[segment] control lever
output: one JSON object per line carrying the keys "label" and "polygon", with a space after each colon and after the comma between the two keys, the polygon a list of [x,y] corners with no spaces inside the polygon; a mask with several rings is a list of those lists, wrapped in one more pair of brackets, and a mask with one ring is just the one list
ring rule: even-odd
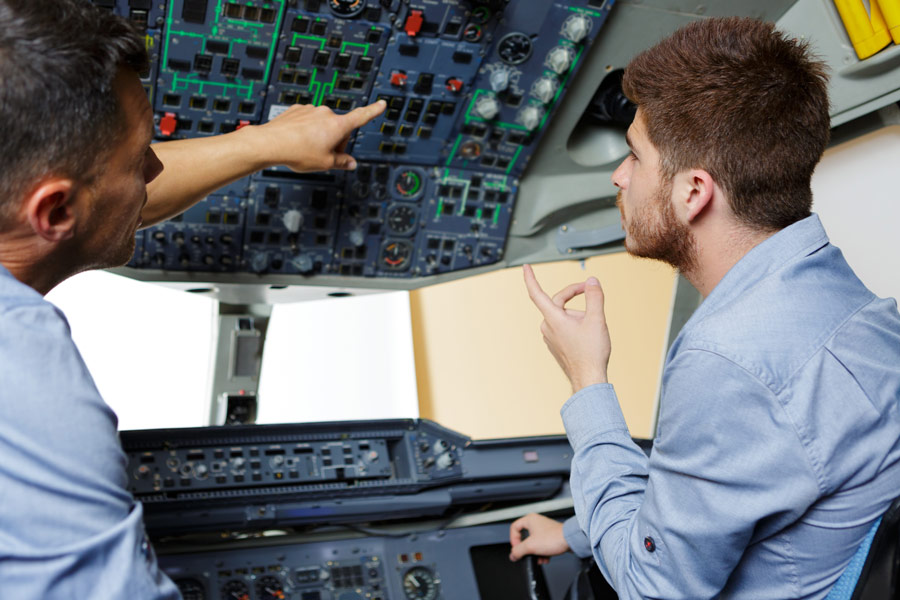
{"label": "control lever", "polygon": [[[540,558],[546,558],[533,555],[529,555],[525,557],[525,570],[528,588],[528,600],[551,600],[549,590],[543,570],[538,562]],[[527,529],[522,529],[520,533],[523,541],[531,534]]]}

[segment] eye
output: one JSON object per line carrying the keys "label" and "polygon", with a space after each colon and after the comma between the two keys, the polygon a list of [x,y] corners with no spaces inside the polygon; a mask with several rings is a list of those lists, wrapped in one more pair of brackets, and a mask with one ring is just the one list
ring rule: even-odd
{"label": "eye", "polygon": [[637,161],[638,159],[634,151],[630,151],[628,157],[633,160]]}

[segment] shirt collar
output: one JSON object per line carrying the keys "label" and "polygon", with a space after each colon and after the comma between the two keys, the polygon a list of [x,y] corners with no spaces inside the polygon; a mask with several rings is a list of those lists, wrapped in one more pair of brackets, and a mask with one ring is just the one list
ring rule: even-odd
{"label": "shirt collar", "polygon": [[729,303],[771,273],[800,258],[808,255],[828,244],[829,240],[817,214],[812,215],[792,224],[776,233],[753,248],[730,269],[703,302],[686,324],[683,330],[688,330],[692,324],[700,320],[708,314]]}

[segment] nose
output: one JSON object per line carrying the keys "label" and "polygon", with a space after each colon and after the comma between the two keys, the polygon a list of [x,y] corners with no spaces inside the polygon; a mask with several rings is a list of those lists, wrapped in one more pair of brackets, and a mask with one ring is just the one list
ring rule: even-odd
{"label": "nose", "polygon": [[626,157],[614,171],[611,176],[611,181],[615,187],[622,189],[627,187],[629,179],[629,174],[628,165],[630,162],[630,157]]}
{"label": "nose", "polygon": [[144,175],[146,184],[148,184],[161,174],[164,169],[164,166],[151,146],[148,150],[145,162],[145,171]]}

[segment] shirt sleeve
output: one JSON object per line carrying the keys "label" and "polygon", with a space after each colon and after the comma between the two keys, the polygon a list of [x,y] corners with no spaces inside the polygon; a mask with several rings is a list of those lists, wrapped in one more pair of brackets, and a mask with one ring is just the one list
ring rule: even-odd
{"label": "shirt sleeve", "polygon": [[819,484],[804,448],[778,398],[755,375],[713,352],[683,349],[666,369],[657,437],[649,459],[631,439],[611,385],[594,385],[575,394],[562,409],[563,418],[574,453],[571,481],[576,514],[582,529],[588,534],[595,560],[621,600],[644,598],[693,599],[713,598],[721,591],[748,546],[795,521],[819,494]]}
{"label": "shirt sleeve", "polygon": [[586,558],[592,556],[590,540],[581,528],[575,516],[572,516],[563,523],[563,535],[571,551],[580,558]]}
{"label": "shirt sleeve", "polygon": [[117,418],[100,396],[85,365],[71,339],[65,319],[48,303],[42,301],[7,310],[0,314],[0,376],[3,382],[3,397],[0,406],[0,536],[0,575],[4,597],[53,599],[136,598],[155,600],[180,598],[176,587],[158,568],[152,548],[144,532],[141,505],[135,503],[126,488],[125,457],[117,436]]}

